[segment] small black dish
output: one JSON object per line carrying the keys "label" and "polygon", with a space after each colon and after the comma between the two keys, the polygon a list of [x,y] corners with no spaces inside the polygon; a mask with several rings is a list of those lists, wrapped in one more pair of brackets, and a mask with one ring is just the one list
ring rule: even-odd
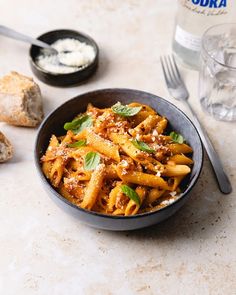
{"label": "small black dish", "polygon": [[72,73],[52,73],[43,69],[36,64],[35,59],[39,55],[40,47],[33,45],[31,46],[29,51],[30,61],[30,65],[33,72],[37,78],[47,84],[55,86],[68,86],[81,83],[81,82],[86,80],[96,71],[98,64],[99,49],[96,43],[92,38],[88,36],[83,33],[77,31],[64,29],[59,29],[61,30],[56,30],[48,32],[38,37],[37,39],[41,40],[48,44],[52,44],[59,39],[68,38],[78,39],[79,41],[84,42],[94,47],[95,53],[95,57],[93,62],[85,68]]}
{"label": "small black dish", "polygon": [[[176,212],[189,198],[189,193],[196,183],[201,171],[203,162],[203,150],[201,141],[198,133],[194,125],[184,113],[172,104],[164,99],[152,94],[136,90],[124,89],[104,89],[82,94],[72,99],[63,104],[46,117],[39,129],[36,140],[35,149],[35,163],[41,179],[45,188],[56,203],[83,222],[94,227],[109,230],[132,230],[146,227],[160,222],[166,219]],[[132,216],[116,216],[106,215],[86,210],[75,206],[59,194],[47,180],[42,172],[40,163],[40,159],[45,152],[52,134],[58,136],[66,134],[63,128],[64,123],[73,119],[77,114],[85,111],[89,102],[98,107],[104,108],[114,105],[118,100],[123,104],[127,104],[133,101],[149,105],[153,108],[161,115],[167,117],[169,124],[169,129],[181,133],[193,149],[193,156],[194,164],[191,173],[185,183],[183,188],[183,192],[180,198],[171,204],[157,211],[140,214]]]}

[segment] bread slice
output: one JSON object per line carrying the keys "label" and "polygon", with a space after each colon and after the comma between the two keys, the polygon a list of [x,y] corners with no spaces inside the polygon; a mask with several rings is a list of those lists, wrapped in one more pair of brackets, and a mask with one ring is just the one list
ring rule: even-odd
{"label": "bread slice", "polygon": [[0,79],[0,121],[2,121],[14,125],[21,126],[34,127],[38,125],[42,120],[44,116],[43,113],[41,92],[39,87],[33,80],[33,79],[22,75],[16,72],[12,72]]}
{"label": "bread slice", "polygon": [[4,162],[12,158],[13,154],[13,148],[10,142],[9,141],[1,131],[0,134],[0,163]]}

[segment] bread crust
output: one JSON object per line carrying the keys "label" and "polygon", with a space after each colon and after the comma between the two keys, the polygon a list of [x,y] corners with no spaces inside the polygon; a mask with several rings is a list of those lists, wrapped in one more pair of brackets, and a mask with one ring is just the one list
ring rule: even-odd
{"label": "bread crust", "polygon": [[13,148],[10,142],[2,132],[0,130],[0,144],[3,144],[4,145],[6,149],[4,154],[2,153],[1,152],[1,148],[0,151],[0,163],[6,162],[7,161],[12,158],[13,154]]}
{"label": "bread crust", "polygon": [[39,87],[33,80],[33,79],[22,75],[16,72],[12,72],[0,79],[0,121],[19,126],[33,127],[37,126],[42,120],[44,116],[43,112],[41,92]]}

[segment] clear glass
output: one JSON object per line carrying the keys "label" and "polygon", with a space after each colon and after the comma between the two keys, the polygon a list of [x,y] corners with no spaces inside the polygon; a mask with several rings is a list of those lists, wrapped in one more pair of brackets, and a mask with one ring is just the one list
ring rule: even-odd
{"label": "clear glass", "polygon": [[230,23],[235,21],[236,9],[236,1],[234,0],[221,1],[205,0],[177,0],[178,6],[175,23],[175,28],[173,36],[173,40],[172,45],[173,51],[177,58],[185,65],[196,70],[199,70],[199,61],[201,45],[201,40],[203,33],[210,27],[222,23]]}
{"label": "clear glass", "polygon": [[204,110],[218,120],[231,121],[236,120],[236,23],[234,24],[223,24],[214,26],[208,29],[204,34],[202,38],[201,57],[201,61],[199,77],[199,91],[200,103]]}

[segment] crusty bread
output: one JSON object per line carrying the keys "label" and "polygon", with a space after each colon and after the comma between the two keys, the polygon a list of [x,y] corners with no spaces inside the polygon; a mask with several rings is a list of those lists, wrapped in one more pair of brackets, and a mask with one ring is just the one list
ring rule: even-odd
{"label": "crusty bread", "polygon": [[13,154],[13,148],[10,142],[9,141],[1,131],[0,134],[0,163],[4,162],[12,158]]}
{"label": "crusty bread", "polygon": [[22,75],[16,72],[12,72],[0,79],[0,121],[6,122],[13,125],[21,126],[34,127],[42,121],[43,117],[42,99],[40,89],[38,85],[33,81],[33,79]]}

